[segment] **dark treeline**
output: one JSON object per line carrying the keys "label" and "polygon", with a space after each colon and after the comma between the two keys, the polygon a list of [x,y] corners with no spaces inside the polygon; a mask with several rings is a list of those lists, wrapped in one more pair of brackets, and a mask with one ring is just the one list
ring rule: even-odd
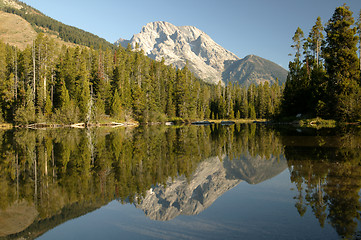
{"label": "dark treeline", "polygon": [[307,37],[299,27],[294,34],[292,47],[295,49],[295,59],[289,63],[289,73],[284,92],[284,100],[282,106],[282,114],[285,116],[294,116],[300,113],[307,116],[316,117],[316,116],[343,121],[356,121],[361,119],[361,92],[360,61],[357,55],[357,46],[360,42],[360,38],[356,35],[361,33],[361,15],[358,16],[358,20],[355,27],[353,15],[348,6],[344,5],[337,8],[324,29],[320,16]]}
{"label": "dark treeline", "polygon": [[210,105],[211,119],[269,119],[279,114],[282,95],[283,87],[276,84],[271,85],[267,82],[259,85],[251,84],[248,88],[230,84],[225,87],[218,86],[211,89],[212,96],[211,98]]}
{"label": "dark treeline", "polygon": [[178,69],[150,59],[141,51],[134,51],[129,47],[125,49],[121,47],[115,50],[96,50],[85,47],[59,47],[50,39],[40,32],[34,43],[23,51],[0,42],[0,95],[1,117],[3,121],[16,124],[45,123],[60,123],[67,124],[81,122],[98,122],[108,119],[119,121],[129,121],[133,119],[140,122],[158,122],[177,119],[190,120],[198,119],[249,118],[269,118],[279,111],[282,88],[275,84],[271,86],[267,83],[257,86],[253,85],[247,89],[234,85],[230,85],[226,87],[206,84],[192,74],[186,65],[183,69]]}

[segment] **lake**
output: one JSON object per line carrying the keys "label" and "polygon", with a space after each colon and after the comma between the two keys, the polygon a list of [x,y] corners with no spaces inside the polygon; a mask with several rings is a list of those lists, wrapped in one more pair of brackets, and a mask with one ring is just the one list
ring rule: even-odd
{"label": "lake", "polygon": [[361,239],[361,128],[354,126],[340,127],[336,129],[315,129],[286,126],[268,126],[253,124],[239,124],[228,126],[216,125],[207,126],[155,126],[132,128],[50,129],[44,130],[21,129],[15,130],[0,130],[0,239],[342,239]]}

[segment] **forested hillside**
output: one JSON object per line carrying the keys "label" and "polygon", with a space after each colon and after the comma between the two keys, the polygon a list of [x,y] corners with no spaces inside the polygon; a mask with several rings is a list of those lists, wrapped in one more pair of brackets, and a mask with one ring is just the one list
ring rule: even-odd
{"label": "forested hillside", "polygon": [[30,23],[37,32],[49,32],[54,34],[61,38],[63,41],[86,46],[95,48],[96,49],[102,48],[104,50],[107,48],[113,49],[116,47],[104,39],[97,36],[93,34],[69,25],[64,24],[45,15],[39,11],[20,1],[15,0],[7,1],[7,4],[2,0],[0,0],[0,10],[6,12],[18,15]]}

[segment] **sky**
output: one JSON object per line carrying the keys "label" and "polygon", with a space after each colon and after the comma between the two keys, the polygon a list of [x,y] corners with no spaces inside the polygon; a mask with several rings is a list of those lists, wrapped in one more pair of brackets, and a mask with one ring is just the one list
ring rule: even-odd
{"label": "sky", "polygon": [[21,0],[27,4],[41,11],[46,15],[64,23],[88,31],[113,43],[120,38],[128,39],[141,31],[142,26],[154,21],[165,21],[178,26],[190,25],[198,28],[207,34],[218,44],[242,58],[250,54],[256,55],[272,61],[288,69],[288,64],[292,57],[288,54],[294,54],[292,47],[292,37],[299,26],[307,36],[319,15],[324,24],[332,17],[335,8],[346,3],[354,13],[355,20],[361,8],[361,0],[226,0],[126,0],[36,0]]}

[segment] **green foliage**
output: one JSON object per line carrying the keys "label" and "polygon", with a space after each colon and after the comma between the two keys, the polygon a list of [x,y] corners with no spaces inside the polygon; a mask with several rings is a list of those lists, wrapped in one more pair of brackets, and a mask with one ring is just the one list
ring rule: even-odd
{"label": "green foliage", "polygon": [[211,116],[216,117],[210,119],[237,119],[242,118],[246,119],[248,118],[255,119],[259,118],[270,119],[278,114],[279,108],[281,101],[281,96],[283,91],[283,87],[276,84],[270,85],[266,82],[257,86],[253,84],[248,87],[250,88],[241,87],[237,85],[228,85],[224,90],[220,85],[212,87],[210,106]]}
{"label": "green foliage", "polygon": [[[341,238],[351,239],[358,229],[361,206],[359,193],[361,188],[361,168],[360,161],[361,133],[359,128],[354,128],[349,132],[338,128],[337,135],[330,131],[312,130],[305,133],[294,132],[288,128],[278,131],[264,126],[253,124],[239,124],[225,127],[220,125],[179,127],[152,126],[133,129],[118,128],[76,129],[51,129],[47,131],[22,129],[6,131],[0,131],[0,208],[5,211],[21,201],[27,202],[37,213],[36,219],[22,231],[4,238],[37,238],[39,231],[44,232],[73,217],[77,217],[115,200],[125,204],[132,203],[146,196],[148,190],[156,186],[165,186],[168,180],[183,176],[190,180],[202,161],[216,156],[229,159],[229,177],[239,176],[240,166],[242,171],[247,166],[253,166],[250,161],[257,159],[256,163],[260,168],[251,168],[252,173],[259,174],[264,178],[271,172],[271,168],[263,169],[261,164],[274,161],[278,169],[278,161],[287,159],[290,180],[293,184],[295,210],[302,216],[309,213],[309,217],[315,216],[322,228],[327,224],[335,229]],[[287,131],[285,135],[281,131]]]}
{"label": "green foliage", "polygon": [[111,116],[115,118],[116,119],[122,120],[122,106],[120,97],[117,88],[114,93],[113,100],[112,98],[111,112]]}
{"label": "green foliage", "polygon": [[[305,146],[303,140],[303,136],[298,136],[297,140],[288,145],[289,140],[286,136],[281,140],[285,145],[284,152],[287,159],[290,172],[290,179],[295,185],[296,196],[294,198],[296,202],[296,207],[301,210],[300,215],[305,214],[306,211],[312,211],[312,213],[318,221],[321,227],[328,223],[335,229],[341,239],[354,239],[357,234],[361,208],[359,192],[361,188],[360,173],[361,175],[360,154],[360,133],[359,129],[354,129],[350,132],[337,129],[338,134],[336,138],[330,137],[329,132],[323,135],[321,130],[317,130],[317,140],[314,146]],[[316,118],[315,121],[320,121],[324,121]],[[308,132],[306,138],[310,137]]]}
{"label": "green foliage", "polygon": [[40,231],[45,232],[59,224],[74,217],[85,214],[89,211],[115,200],[125,204],[134,202],[146,196],[148,190],[155,186],[165,186],[169,179],[174,179],[181,176],[191,179],[201,162],[211,157],[228,155],[232,159],[241,155],[250,155],[263,157],[280,156],[283,150],[276,133],[272,130],[250,127],[246,125],[240,128],[235,126],[225,127],[199,127],[193,126],[180,128],[159,126],[141,127],[132,130],[123,128],[73,129],[51,129],[44,131],[22,129],[7,131],[0,131],[0,209],[5,210],[19,202],[27,202],[37,213],[37,218],[15,234],[4,238],[36,238]]}
{"label": "green foliage", "polygon": [[[114,51],[110,50],[104,51],[78,47],[59,47],[50,39],[40,32],[32,46],[22,51],[4,44],[0,43],[0,62],[4,63],[0,68],[0,107],[6,121],[20,123],[45,122],[49,121],[64,124],[71,124],[79,121],[86,123],[108,121],[110,117],[117,120],[128,121],[135,120],[143,123],[156,122],[163,122],[173,118],[180,118],[186,121],[205,119],[212,117],[219,119],[248,118],[252,108],[251,118],[270,118],[276,114],[281,98],[282,88],[276,84],[251,85],[249,89],[230,84],[226,86],[218,85],[209,85],[198,79],[191,73],[187,65],[182,69],[176,69],[161,62],[157,62],[145,56],[143,52],[120,48]],[[29,107],[32,113],[35,107],[35,118],[31,113],[28,118],[20,112]],[[28,105],[31,98],[32,104]]]}
{"label": "green foliage", "polygon": [[[336,8],[333,17],[327,22],[327,26],[324,30],[319,16],[311,31],[308,38],[304,40],[302,30],[298,28],[293,38],[294,42],[292,46],[296,51],[294,60],[289,63],[290,70],[285,87],[282,104],[282,110],[281,114],[284,116],[295,116],[298,114],[308,115],[314,117],[319,116],[325,118],[330,118],[342,121],[354,121],[360,119],[361,115],[360,100],[361,102],[360,71],[360,61],[356,53],[357,47],[358,37],[356,36],[357,28],[353,27],[354,21],[352,13],[346,5]],[[323,29],[326,33],[326,38],[323,42]],[[300,50],[302,46],[304,50],[303,55]]]}
{"label": "green foliage", "polygon": [[32,123],[34,123],[36,119],[35,108],[33,100],[32,90],[29,88],[26,93],[26,95],[24,103],[17,109],[15,113],[14,122],[17,124],[26,125]]}
{"label": "green foliage", "polygon": [[319,118],[314,118],[312,119],[308,119],[300,120],[300,126],[302,127],[304,126],[317,128],[318,129],[324,127],[331,128],[336,127],[336,121],[334,120],[327,120]]}
{"label": "green foliage", "polygon": [[335,113],[335,117],[341,120],[356,120],[361,114],[359,106],[360,104],[360,75],[359,62],[357,54],[357,44],[358,38],[356,35],[356,27],[353,27],[354,21],[352,13],[347,6],[337,7],[325,30],[327,35],[326,40],[327,44],[323,50],[325,61],[325,65],[327,73],[328,90],[330,97],[331,111]]}
{"label": "green foliage", "polygon": [[74,101],[70,100],[69,93],[64,83],[63,83],[61,87],[60,104],[60,108],[56,109],[55,114],[55,121],[58,121],[65,124],[69,124],[74,123],[78,121],[79,111],[77,106],[75,106]]}

